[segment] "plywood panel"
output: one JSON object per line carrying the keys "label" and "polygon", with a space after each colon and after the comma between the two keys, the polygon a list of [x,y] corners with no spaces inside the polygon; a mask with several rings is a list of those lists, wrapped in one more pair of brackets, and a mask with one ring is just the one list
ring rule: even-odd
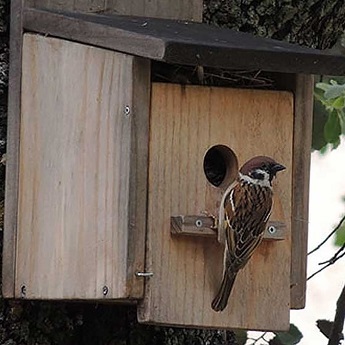
{"label": "plywood panel", "polygon": [[[290,237],[291,223],[292,153],[293,139],[293,95],[287,92],[244,90],[162,84],[153,84],[150,135],[148,227],[146,270],[153,273],[153,277],[148,279],[145,286],[145,298],[139,309],[139,319],[143,322],[172,325],[281,330],[289,328],[291,241]],[[223,254],[223,248],[215,239],[173,237],[170,233],[170,219],[171,215],[198,214],[205,209],[214,214],[222,191],[208,183],[203,172],[203,158],[208,148],[218,144],[227,145],[235,151],[241,164],[254,155],[270,155],[287,166],[287,170],[279,176],[274,187],[276,195],[276,208],[271,220],[284,221],[287,226],[287,240],[262,243],[246,268],[240,272],[228,307],[223,313],[215,313],[210,306],[221,278]]]}
{"label": "plywood panel", "polygon": [[32,7],[65,10],[73,10],[94,13],[114,13],[118,14],[131,15],[184,20],[202,21],[202,8],[203,4],[202,0],[181,0],[177,1],[173,0],[26,0],[26,5]]}
{"label": "plywood panel", "polygon": [[[146,181],[147,148],[147,125],[149,93],[149,65],[145,61],[126,55],[52,38],[26,34],[24,38],[22,94],[22,119],[20,149],[19,210],[17,257],[16,296],[21,296],[21,287],[25,286],[25,298],[86,299],[142,297],[143,280],[135,278],[135,270],[143,270],[144,256]],[[129,247],[133,247],[133,241],[138,250],[129,252]],[[143,70],[133,79],[133,71]],[[104,286],[108,292],[104,295]]]}

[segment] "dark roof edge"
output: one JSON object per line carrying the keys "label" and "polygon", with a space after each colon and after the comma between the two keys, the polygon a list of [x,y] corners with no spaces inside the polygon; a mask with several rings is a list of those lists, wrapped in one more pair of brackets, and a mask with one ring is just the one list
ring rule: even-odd
{"label": "dark roof edge", "polygon": [[198,65],[234,69],[253,69],[289,73],[345,75],[345,56],[327,51],[322,51],[271,39],[256,37],[250,34],[239,32],[233,30],[215,27],[205,24],[164,19],[111,15],[85,14],[74,12],[65,12],[28,8],[24,8],[23,19],[23,25],[25,30],[93,45],[155,60],[188,65]]}

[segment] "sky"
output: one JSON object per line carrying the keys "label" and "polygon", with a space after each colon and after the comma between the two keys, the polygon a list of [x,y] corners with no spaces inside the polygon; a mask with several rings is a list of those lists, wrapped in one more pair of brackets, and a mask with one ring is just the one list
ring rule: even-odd
{"label": "sky", "polygon": [[[309,234],[308,243],[309,251],[315,248],[329,233],[337,224],[345,212],[345,203],[342,202],[342,197],[345,196],[345,139],[337,149],[322,155],[317,152],[312,152],[311,162],[310,185],[309,220]],[[328,340],[321,334],[316,326],[316,320],[321,319],[333,320],[335,312],[336,304],[338,298],[345,283],[345,257],[308,281],[307,286],[307,295],[306,308],[302,310],[295,310],[291,311],[291,315],[290,322],[295,324],[299,328],[303,335],[300,345],[326,345]],[[334,240],[332,237],[321,249],[308,257],[308,276],[320,268],[319,262],[325,261],[331,257],[338,248],[334,246]],[[251,336],[257,337],[261,333],[255,332],[250,332]],[[256,344],[264,344],[262,341]]]}

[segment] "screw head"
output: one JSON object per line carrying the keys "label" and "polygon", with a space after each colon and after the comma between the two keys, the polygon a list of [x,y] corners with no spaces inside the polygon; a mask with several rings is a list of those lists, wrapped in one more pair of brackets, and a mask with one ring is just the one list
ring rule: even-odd
{"label": "screw head", "polygon": [[103,290],[103,295],[106,296],[108,294],[109,290],[107,286],[103,286],[102,292]]}
{"label": "screw head", "polygon": [[27,286],[23,285],[21,287],[21,297],[24,298],[26,297],[26,287]]}
{"label": "screw head", "polygon": [[276,233],[277,229],[275,228],[277,227],[271,226],[268,227],[268,231],[271,235],[272,234]]}
{"label": "screw head", "polygon": [[126,105],[125,108],[124,113],[127,118],[129,116],[131,111],[130,110],[130,109],[129,105]]}
{"label": "screw head", "polygon": [[203,225],[203,223],[201,219],[197,219],[195,222],[196,227],[201,228]]}

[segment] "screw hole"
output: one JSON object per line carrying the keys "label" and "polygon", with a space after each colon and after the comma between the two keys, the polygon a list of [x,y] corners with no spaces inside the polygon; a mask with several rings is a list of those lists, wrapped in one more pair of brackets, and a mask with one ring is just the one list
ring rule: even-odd
{"label": "screw hole", "polygon": [[224,145],[215,145],[208,150],[205,155],[203,165],[205,175],[208,181],[213,185],[217,187],[221,187],[229,185],[237,177],[238,171],[238,161],[236,156],[234,152],[228,147]]}

